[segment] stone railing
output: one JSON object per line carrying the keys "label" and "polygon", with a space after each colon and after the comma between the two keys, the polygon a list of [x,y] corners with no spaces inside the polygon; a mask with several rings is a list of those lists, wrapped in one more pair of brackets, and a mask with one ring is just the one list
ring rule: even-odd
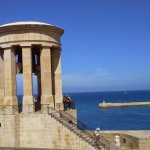
{"label": "stone railing", "polygon": [[0,115],[15,115],[20,113],[22,114],[37,113],[44,114],[48,113],[49,107],[49,105],[47,104],[36,105],[38,104],[34,105],[0,105]]}
{"label": "stone railing", "polygon": [[38,105],[40,104],[36,104],[34,105],[22,105],[22,108],[20,108],[20,111],[22,114],[35,113],[45,114],[48,113],[49,109],[49,105],[47,104],[42,104]]}
{"label": "stone railing", "polygon": [[0,105],[0,115],[14,115],[19,113],[19,107],[16,105]]}

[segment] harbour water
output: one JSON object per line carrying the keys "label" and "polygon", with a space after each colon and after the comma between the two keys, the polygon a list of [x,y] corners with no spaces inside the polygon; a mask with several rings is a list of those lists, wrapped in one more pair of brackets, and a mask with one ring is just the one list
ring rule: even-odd
{"label": "harbour water", "polygon": [[[104,100],[107,102],[113,103],[124,102],[143,102],[150,101],[150,90],[146,90],[148,91],[130,91],[100,92],[95,92],[75,93],[64,93],[64,95],[69,95],[75,103],[75,106],[77,110],[77,115],[79,120],[84,123],[93,130],[97,127],[101,128],[103,130],[150,130],[150,106],[143,106],[123,107],[102,108],[98,108],[99,102],[100,103]],[[22,97],[23,96],[18,96],[18,97],[21,102]]]}
{"label": "harbour water", "polygon": [[139,102],[150,101],[150,90],[146,90],[148,91],[133,91],[103,92],[96,92],[76,93],[66,93],[74,100],[75,104],[78,114],[78,119],[93,129],[97,127],[99,127],[103,130],[150,130],[150,106],[142,106],[124,107],[104,108],[99,108],[98,105],[100,103],[104,100],[107,102],[116,102],[114,103],[123,102]]}

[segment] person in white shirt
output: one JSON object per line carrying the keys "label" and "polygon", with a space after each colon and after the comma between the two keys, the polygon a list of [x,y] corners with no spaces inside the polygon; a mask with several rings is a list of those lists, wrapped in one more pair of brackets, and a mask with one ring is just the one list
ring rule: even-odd
{"label": "person in white shirt", "polygon": [[120,148],[120,144],[121,146],[120,142],[120,138],[117,134],[115,137],[115,145],[119,150]]}
{"label": "person in white shirt", "polygon": [[97,141],[99,139],[100,133],[100,128],[96,128],[95,132],[94,133],[96,137]]}

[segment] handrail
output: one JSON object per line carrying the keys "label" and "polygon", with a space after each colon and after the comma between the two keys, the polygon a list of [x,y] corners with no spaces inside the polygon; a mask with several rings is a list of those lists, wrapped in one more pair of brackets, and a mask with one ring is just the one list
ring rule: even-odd
{"label": "handrail", "polygon": [[94,139],[97,144],[107,148],[108,150],[109,148],[111,143],[103,137],[101,135],[99,136],[99,140],[98,142],[95,136],[92,131],[92,129],[83,123],[79,120],[73,117],[73,116],[66,112],[62,111],[59,112],[64,115],[67,119],[69,119],[74,122],[75,125],[77,125],[77,128],[81,130],[85,134],[89,137],[93,139]]}
{"label": "handrail", "polygon": [[88,140],[92,145],[95,144],[95,146],[97,149],[104,148],[106,150],[117,150],[117,148],[110,143],[110,142],[100,135],[99,140],[98,141],[92,131],[92,129],[83,123],[79,120],[75,118],[71,115],[65,111],[60,110],[60,111],[55,110],[55,109],[50,107],[49,110],[49,114],[55,117],[57,117],[57,119],[61,119],[65,122],[65,126],[66,124],[68,128],[69,127],[72,126],[74,130],[78,130],[79,131],[78,134],[83,137],[85,137],[85,140]]}
{"label": "handrail", "polygon": [[[75,125],[77,125],[78,129],[82,130],[82,132],[86,132],[84,133],[89,134],[87,135],[94,139],[96,140],[96,138],[93,132],[92,131],[91,133],[92,129],[83,123],[79,120],[73,117],[73,116],[66,112],[62,111],[59,112],[69,119],[74,122]],[[100,143],[105,145],[109,145],[110,148],[110,142],[102,136],[100,134],[99,139]]]}

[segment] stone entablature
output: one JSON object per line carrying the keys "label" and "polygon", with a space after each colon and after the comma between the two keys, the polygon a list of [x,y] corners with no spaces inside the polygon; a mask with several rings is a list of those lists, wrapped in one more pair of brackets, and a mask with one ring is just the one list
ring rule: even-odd
{"label": "stone entablature", "polygon": [[13,23],[1,26],[0,27],[0,44],[2,48],[9,47],[14,45],[29,46],[33,45],[34,44],[39,44],[43,46],[47,46],[51,47],[54,46],[61,47],[60,41],[60,37],[63,33],[64,32],[61,28],[57,27],[47,24],[35,22],[19,22],[17,23]]}

